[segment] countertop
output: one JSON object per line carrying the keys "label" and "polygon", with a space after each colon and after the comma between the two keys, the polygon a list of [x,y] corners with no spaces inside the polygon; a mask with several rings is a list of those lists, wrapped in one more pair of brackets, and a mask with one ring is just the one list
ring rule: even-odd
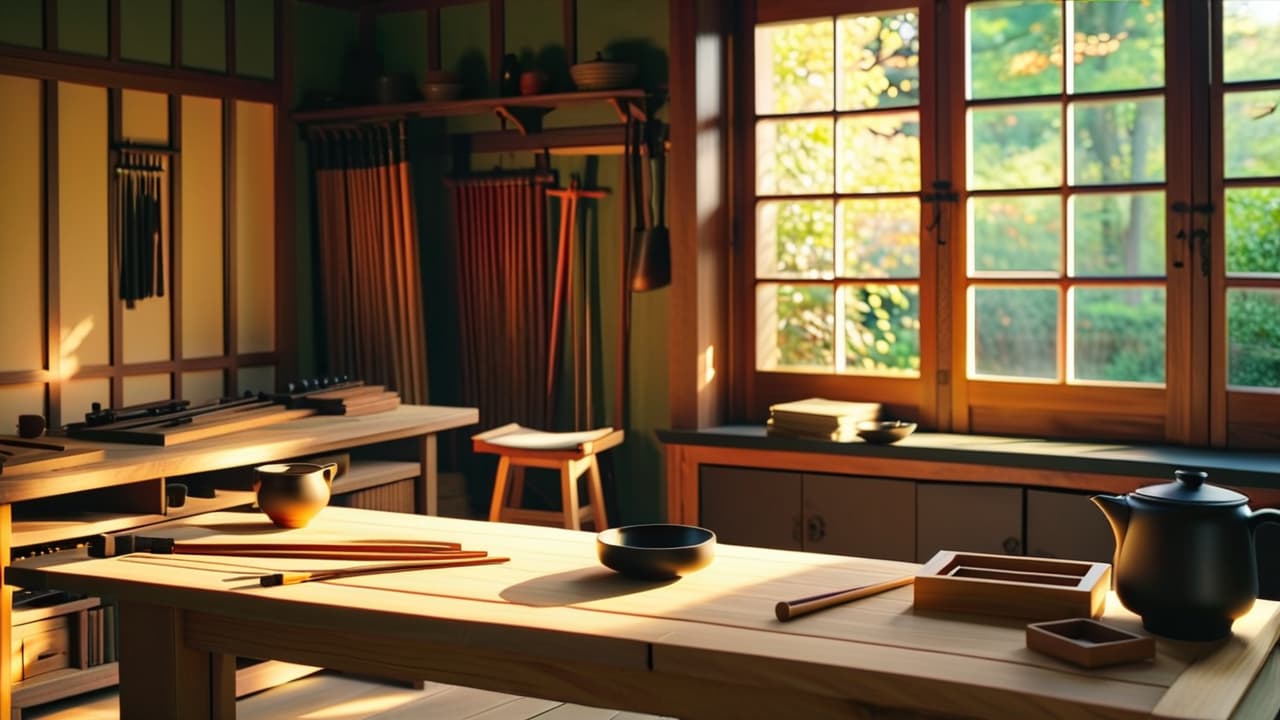
{"label": "countertop", "polygon": [[1111,444],[1107,443],[926,432],[917,432],[893,445],[873,445],[859,439],[848,443],[767,436],[763,425],[726,425],[695,430],[658,429],[657,435],[664,444],[830,454],[874,458],[973,464],[1073,472],[1149,477],[1155,480],[1172,480],[1174,471],[1182,468],[1207,471],[1210,483],[1243,487],[1280,489],[1280,452],[1195,448],[1167,445]]}

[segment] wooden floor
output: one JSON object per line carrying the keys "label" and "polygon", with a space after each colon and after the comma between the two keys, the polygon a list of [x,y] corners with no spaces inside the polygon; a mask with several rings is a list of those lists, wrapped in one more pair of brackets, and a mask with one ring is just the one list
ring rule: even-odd
{"label": "wooden floor", "polygon": [[[658,720],[657,716],[609,710],[428,682],[421,690],[362,680],[326,672],[322,672],[240,699],[237,703],[237,718],[244,720],[404,720],[437,717],[444,720]],[[117,693],[111,689],[24,710],[23,720],[116,720],[119,716]]]}

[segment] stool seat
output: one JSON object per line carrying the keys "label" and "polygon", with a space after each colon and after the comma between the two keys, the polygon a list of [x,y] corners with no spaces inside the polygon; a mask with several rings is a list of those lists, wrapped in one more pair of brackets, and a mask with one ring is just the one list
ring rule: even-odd
{"label": "stool seat", "polygon": [[[617,446],[625,438],[625,431],[608,427],[578,432],[550,432],[527,428],[514,422],[473,436],[473,451],[499,455],[499,459],[489,516],[490,521],[509,521],[536,524],[551,524],[579,530],[583,522],[590,520],[598,531],[606,529],[607,523],[599,467],[596,454]],[[523,492],[523,475],[519,470],[525,467],[537,467],[560,470],[562,498],[562,511],[536,510],[510,506],[507,499],[510,493],[518,506]],[[578,481],[585,473],[588,478],[588,503],[580,508],[578,504]],[[515,481],[510,483],[513,467],[518,471]]]}

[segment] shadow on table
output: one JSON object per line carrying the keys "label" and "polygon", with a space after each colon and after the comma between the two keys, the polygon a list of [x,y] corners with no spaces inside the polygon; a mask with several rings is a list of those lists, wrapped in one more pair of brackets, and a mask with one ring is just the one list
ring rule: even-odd
{"label": "shadow on table", "polygon": [[508,602],[533,606],[566,606],[620,596],[662,587],[674,583],[676,579],[652,581],[632,579],[597,566],[581,568],[533,578],[508,587],[501,591],[500,596]]}

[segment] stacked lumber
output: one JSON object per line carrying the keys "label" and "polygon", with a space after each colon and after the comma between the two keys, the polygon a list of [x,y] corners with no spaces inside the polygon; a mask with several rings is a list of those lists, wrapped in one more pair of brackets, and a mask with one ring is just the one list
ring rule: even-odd
{"label": "stacked lumber", "polygon": [[313,409],[324,415],[342,415],[355,416],[372,414],[392,410],[401,404],[400,393],[386,390],[385,386],[357,384],[353,386],[308,393],[302,398],[302,406]]}
{"label": "stacked lumber", "polygon": [[829,440],[840,442],[849,442],[855,439],[857,424],[862,421],[878,419],[881,407],[878,403],[843,401],[820,398],[809,398],[804,400],[775,404],[770,407],[770,416],[766,428],[767,434],[771,436]]}

